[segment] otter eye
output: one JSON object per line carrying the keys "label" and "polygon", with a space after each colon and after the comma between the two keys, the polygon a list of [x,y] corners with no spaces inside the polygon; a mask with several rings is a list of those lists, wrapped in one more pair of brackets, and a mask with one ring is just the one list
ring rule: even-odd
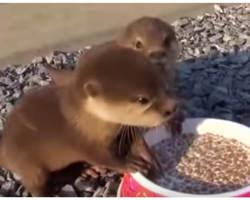
{"label": "otter eye", "polygon": [[137,41],[136,43],[136,47],[137,49],[141,49],[143,46],[143,45],[141,41]]}
{"label": "otter eye", "polygon": [[149,103],[149,99],[148,99],[144,97],[139,97],[138,100],[139,103],[143,105],[148,104]]}

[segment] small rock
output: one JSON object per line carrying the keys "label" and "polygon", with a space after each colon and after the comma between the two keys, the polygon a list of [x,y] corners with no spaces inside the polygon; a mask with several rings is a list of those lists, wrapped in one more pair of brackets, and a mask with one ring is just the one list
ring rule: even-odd
{"label": "small rock", "polygon": [[222,6],[215,4],[214,6],[214,10],[219,12],[220,13],[224,13],[223,8]]}
{"label": "small rock", "polygon": [[200,97],[204,96],[210,93],[210,86],[207,82],[205,83],[200,83],[198,82],[194,85],[192,93],[194,95],[196,95]]}
{"label": "small rock", "polygon": [[0,175],[0,186],[4,181],[5,183],[5,179],[4,176]]}
{"label": "small rock", "polygon": [[245,77],[250,75],[250,64],[249,67],[245,67],[239,70],[238,74],[236,75],[238,76]]}
{"label": "small rock", "polygon": [[16,196],[21,197],[29,197],[29,193],[24,189],[25,188],[21,186],[21,188],[20,186],[16,192]]}
{"label": "small rock", "polygon": [[228,93],[228,89],[224,87],[218,86],[212,91],[214,92],[211,92],[208,98],[208,108],[211,109],[216,105],[219,103],[224,102],[227,97]]}
{"label": "small rock", "polygon": [[176,27],[180,25],[180,22],[178,20],[172,23],[173,28],[174,27]]}
{"label": "small rock", "polygon": [[7,77],[0,77],[0,87],[2,85],[3,86],[7,86],[13,82]]}
{"label": "small rock", "polygon": [[15,81],[11,83],[8,87],[8,89],[14,89],[20,87],[20,82],[19,81]]}
{"label": "small rock", "polygon": [[4,182],[1,187],[0,192],[0,193],[6,195],[4,196],[8,196],[9,192],[10,193],[14,183],[13,181],[7,181],[9,182]]}
{"label": "small rock", "polygon": [[192,72],[192,69],[186,64],[185,63],[181,63],[178,67],[179,73],[188,74],[189,76]]}
{"label": "small rock", "polygon": [[95,191],[93,195],[93,197],[103,197],[104,192],[105,188],[101,187],[98,187]]}
{"label": "small rock", "polygon": [[194,97],[191,101],[190,104],[194,107],[199,108],[203,108],[203,103],[202,99],[198,97]]}
{"label": "small rock", "polygon": [[219,33],[216,34],[216,35],[209,37],[209,41],[212,43],[214,43],[223,38],[223,35]]}
{"label": "small rock", "polygon": [[68,64],[68,60],[66,55],[63,53],[61,53],[57,55],[57,59],[61,61],[62,64]]}
{"label": "small rock", "polygon": [[27,69],[27,67],[20,67],[16,68],[17,75],[18,73],[19,75],[24,73]]}
{"label": "small rock", "polygon": [[202,70],[206,68],[206,67],[203,63],[199,62],[195,62],[192,66],[192,68],[191,66],[192,70]]}
{"label": "small rock", "polygon": [[14,173],[12,173],[12,175],[11,179],[17,181],[21,181],[21,177],[18,175]]}
{"label": "small rock", "polygon": [[34,58],[32,61],[33,64],[42,63],[44,61],[44,57],[39,56],[39,57]]}
{"label": "small rock", "polygon": [[21,97],[22,93],[20,90],[14,90],[14,92],[13,96],[12,96],[14,100],[17,100]]}
{"label": "small rock", "polygon": [[201,22],[203,21],[204,17],[205,16],[199,15],[198,14],[197,19],[200,23]]}
{"label": "small rock", "polygon": [[26,93],[31,90],[32,90],[32,87],[28,86],[26,86],[23,88],[23,92]]}
{"label": "small rock", "polygon": [[83,197],[93,197],[93,193],[91,192],[85,191],[81,192],[83,193]]}
{"label": "small rock", "polygon": [[7,102],[6,103],[5,108],[8,114],[13,108],[13,105],[11,103]]}
{"label": "small rock", "polygon": [[209,115],[208,116],[208,111],[205,110],[200,108],[191,107],[189,110],[188,115],[187,113],[187,117],[208,117]]}
{"label": "small rock", "polygon": [[200,27],[196,26],[194,29],[194,33],[195,32],[199,33],[205,30],[205,27]]}
{"label": "small rock", "polygon": [[208,73],[216,73],[218,70],[214,68],[205,68],[204,70]]}
{"label": "small rock", "polygon": [[3,125],[3,121],[0,117],[0,130],[2,131],[4,127]]}
{"label": "small rock", "polygon": [[248,61],[249,63],[250,58],[250,54],[249,53],[240,52],[238,53],[237,53],[236,57],[237,59],[233,60],[238,62],[236,63],[239,63],[243,65],[247,63]]}
{"label": "small rock", "polygon": [[201,54],[199,49],[197,48],[195,48],[194,53],[195,56],[197,57],[201,56],[199,55]]}
{"label": "small rock", "polygon": [[108,182],[107,184],[106,182],[105,189],[103,195],[103,197],[116,197],[116,195],[119,185],[119,183],[115,182]]}
{"label": "small rock", "polygon": [[62,196],[69,197],[77,197],[77,195],[74,189],[71,185],[67,184],[69,185],[64,186],[62,189],[59,194]]}
{"label": "small rock", "polygon": [[77,189],[81,191],[85,189],[86,185],[85,180],[84,181],[82,177],[78,177],[80,178],[77,178],[74,184],[77,188]]}
{"label": "small rock", "polygon": [[51,55],[45,57],[45,59],[48,64],[52,64],[54,55],[53,54],[52,52]]}
{"label": "small rock", "polygon": [[240,99],[241,98],[249,103],[250,103],[250,94],[247,92],[246,92],[241,91],[237,93],[240,95]]}
{"label": "small rock", "polygon": [[189,23],[188,19],[184,18],[180,21],[181,24],[180,25],[182,28],[188,25]]}
{"label": "small rock", "polygon": [[230,41],[232,39],[229,35],[225,34],[223,38],[223,41],[226,42]]}

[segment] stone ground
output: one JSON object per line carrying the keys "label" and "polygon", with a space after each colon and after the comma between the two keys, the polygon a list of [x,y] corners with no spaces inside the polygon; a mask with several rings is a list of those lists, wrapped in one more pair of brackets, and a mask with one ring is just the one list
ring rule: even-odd
{"label": "stone ground", "polygon": [[0,22],[1,26],[0,41],[0,68],[9,63],[16,64],[25,63],[30,61],[34,57],[47,54],[54,50],[58,50],[71,51],[82,48],[87,45],[98,43],[114,37],[119,29],[125,24],[136,18],[145,15],[156,16],[167,20],[171,22],[184,15],[193,16],[212,9],[212,4],[184,3],[180,4],[126,4],[62,4],[0,4]]}
{"label": "stone ground", "polygon": [[[235,121],[250,126],[250,36],[250,8],[246,4],[225,8],[216,5],[213,12],[205,13],[196,17],[183,17],[179,19],[172,24],[175,29],[179,41],[181,45],[181,52],[178,60],[177,79],[179,92],[180,96],[183,100],[183,109],[188,117],[213,117]],[[84,49],[77,51],[64,51],[60,50],[43,57],[37,57],[31,62],[25,62],[17,67],[13,65],[4,65],[0,73],[0,131],[3,130],[4,121],[9,112],[22,95],[31,89],[39,87],[50,83],[50,76],[44,72],[43,62],[56,63],[65,67],[74,67],[79,54],[84,54]],[[63,193],[68,196],[115,196],[120,179],[119,175],[111,172],[106,175],[94,180],[79,178],[76,182],[66,186]],[[12,174],[2,169],[0,172],[0,183],[1,187],[0,192],[3,196],[26,196],[27,194],[14,178]]]}

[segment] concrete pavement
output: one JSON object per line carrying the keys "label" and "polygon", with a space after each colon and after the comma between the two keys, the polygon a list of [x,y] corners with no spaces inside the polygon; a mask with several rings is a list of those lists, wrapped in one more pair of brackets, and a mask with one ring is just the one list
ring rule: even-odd
{"label": "concrete pavement", "polygon": [[76,50],[82,48],[83,46],[98,43],[113,38],[121,27],[125,24],[134,19],[145,15],[152,16],[156,16],[171,22],[182,16],[194,16],[213,9],[213,4],[181,3],[177,4],[107,4],[95,4],[91,3],[73,4],[0,4],[0,67],[8,63],[16,64],[21,63],[28,62],[34,57],[40,55],[45,55],[54,50]]}

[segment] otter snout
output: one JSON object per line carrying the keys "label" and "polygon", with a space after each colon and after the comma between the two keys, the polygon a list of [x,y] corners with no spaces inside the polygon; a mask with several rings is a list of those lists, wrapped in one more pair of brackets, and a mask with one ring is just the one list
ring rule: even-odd
{"label": "otter snout", "polygon": [[162,110],[162,114],[165,119],[169,118],[173,115],[175,114],[178,109],[178,104],[177,100],[173,100],[175,99],[172,100],[168,100],[165,105],[163,109]]}
{"label": "otter snout", "polygon": [[163,49],[158,49],[156,50],[152,50],[148,52],[148,56],[153,64],[154,65],[158,66],[163,67],[165,66],[166,62],[167,55],[165,50]]}
{"label": "otter snout", "polygon": [[160,50],[151,51],[149,54],[150,58],[157,60],[160,60],[166,56],[166,53],[164,49]]}
{"label": "otter snout", "polygon": [[176,104],[173,108],[169,109],[166,110],[163,114],[164,117],[166,118],[176,113],[177,109],[178,106]]}

